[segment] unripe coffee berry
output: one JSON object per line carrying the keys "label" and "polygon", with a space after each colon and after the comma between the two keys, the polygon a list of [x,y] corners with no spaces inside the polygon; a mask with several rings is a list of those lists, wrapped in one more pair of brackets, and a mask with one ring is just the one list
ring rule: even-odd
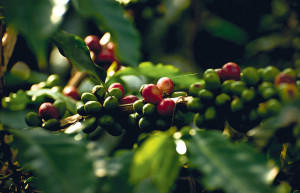
{"label": "unripe coffee berry", "polygon": [[152,84],[149,84],[147,85],[143,88],[142,93],[144,99],[146,103],[158,104],[162,99],[163,98],[163,94],[162,92],[156,85]]}
{"label": "unripe coffee berry", "polygon": [[87,114],[94,115],[98,114],[102,111],[102,107],[101,103],[100,103],[97,101],[88,101],[88,102],[84,104],[84,110]]}
{"label": "unripe coffee berry", "polygon": [[143,115],[146,116],[152,116],[156,111],[156,106],[154,104],[148,103],[144,105],[143,108]]}
{"label": "unripe coffee berry", "polygon": [[173,92],[174,88],[174,84],[172,80],[170,78],[166,77],[163,77],[159,79],[156,85],[157,85],[157,87],[161,90],[162,90],[163,93],[169,95]]}
{"label": "unripe coffee berry", "polygon": [[39,114],[38,114],[35,112],[28,112],[25,116],[25,121],[28,126],[42,126],[42,122],[43,123],[41,118],[40,118]]}
{"label": "unripe coffee berry", "polygon": [[110,90],[109,88],[109,92],[108,94],[107,92],[105,97],[108,97],[109,95],[114,96],[119,100],[121,100],[123,97],[124,96],[122,90],[118,88],[111,88]]}
{"label": "unripe coffee berry", "polygon": [[140,99],[136,96],[134,95],[129,95],[124,97],[118,102],[121,104],[129,104],[133,103],[138,100]]}
{"label": "unripe coffee berry", "polygon": [[81,95],[81,99],[83,103],[87,103],[89,101],[97,101],[97,97],[91,93],[87,92],[85,92]]}
{"label": "unripe coffee berry", "polygon": [[76,87],[70,86],[66,87],[63,89],[63,94],[66,96],[68,96],[76,100],[80,100],[80,95]]}
{"label": "unripe coffee berry", "polygon": [[65,101],[61,100],[56,100],[53,104],[54,106],[57,110],[59,114],[59,118],[62,118],[64,115],[67,109],[67,106]]}
{"label": "unripe coffee berry", "polygon": [[107,110],[112,110],[117,108],[119,104],[118,99],[114,96],[110,96],[106,98],[103,104],[103,107]]}
{"label": "unripe coffee berry", "polygon": [[44,119],[46,120],[54,118],[54,119],[58,119],[59,115],[59,112],[58,111],[52,103],[46,102],[42,104],[39,108],[39,116]]}
{"label": "unripe coffee berry", "polygon": [[53,118],[52,118],[48,120],[43,123],[42,126],[44,128],[47,130],[54,131],[56,131],[60,129],[60,124],[58,120]]}
{"label": "unripe coffee berry", "polygon": [[95,85],[92,89],[92,94],[93,94],[99,99],[97,100],[102,100],[104,98],[105,94],[105,90],[103,86],[99,85]]}
{"label": "unripe coffee berry", "polygon": [[124,97],[125,95],[125,91],[123,85],[119,83],[115,83],[111,84],[108,88],[108,91],[110,91],[110,89],[115,88],[119,88],[122,92]]}
{"label": "unripe coffee berry", "polygon": [[160,115],[165,116],[169,116],[173,114],[175,107],[175,102],[170,98],[166,98],[162,100],[161,100],[157,106],[157,110]]}
{"label": "unripe coffee berry", "polygon": [[143,115],[143,106],[146,104],[142,101],[144,100],[138,100],[133,103],[133,107],[134,111],[141,115]]}

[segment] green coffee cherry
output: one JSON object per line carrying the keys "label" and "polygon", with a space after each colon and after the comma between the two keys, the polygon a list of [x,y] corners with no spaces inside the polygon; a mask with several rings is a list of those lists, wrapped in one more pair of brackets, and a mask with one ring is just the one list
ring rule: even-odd
{"label": "green coffee cherry", "polygon": [[243,90],[242,94],[241,95],[241,99],[246,102],[250,102],[254,101],[255,97],[256,99],[256,94],[255,89],[251,88],[252,89],[247,89]]}
{"label": "green coffee cherry", "polygon": [[142,111],[144,116],[150,116],[154,115],[154,114],[156,111],[156,105],[149,103],[148,103],[144,105]]}
{"label": "green coffee cherry", "polygon": [[133,107],[134,111],[141,115],[143,115],[143,106],[146,104],[142,101],[144,100],[138,100],[133,103]]}
{"label": "green coffee cherry", "polygon": [[192,96],[198,96],[198,92],[203,89],[204,89],[205,85],[205,82],[204,81],[200,83],[195,83],[191,85],[190,84],[189,91],[189,95]]}
{"label": "green coffee cherry", "polygon": [[60,130],[60,124],[58,120],[56,119],[50,119],[48,120],[42,124],[42,127],[46,129],[46,130],[55,131]]}
{"label": "green coffee cherry", "polygon": [[261,94],[264,99],[270,99],[276,96],[277,94],[277,92],[275,88],[273,87],[270,87],[263,89]]}
{"label": "green coffee cherry", "polygon": [[[171,94],[171,98],[174,98],[182,96],[187,96],[187,93],[183,91],[175,91],[177,92],[174,92]],[[196,96],[197,96],[197,95],[196,94]]]}
{"label": "green coffee cherry", "polygon": [[117,88],[113,88],[108,91],[110,92],[105,94],[105,98],[107,98],[109,96],[114,96],[119,100],[121,100],[123,97],[123,93],[121,89]]}
{"label": "green coffee cherry", "polygon": [[242,81],[236,81],[232,83],[231,84],[230,89],[232,94],[233,93],[235,95],[240,96],[243,91],[247,88],[244,82]]}
{"label": "green coffee cherry", "polygon": [[264,81],[268,82],[272,82],[273,83],[275,78],[280,72],[281,71],[277,68],[273,66],[267,66],[267,67],[263,69],[265,70],[263,70],[261,79]]}
{"label": "green coffee cherry", "polygon": [[64,115],[67,109],[67,106],[65,101],[61,100],[56,100],[53,104],[56,109],[57,109],[59,116],[59,118],[62,118]]}
{"label": "green coffee cherry", "polygon": [[76,110],[79,115],[84,116],[89,115],[85,112],[84,107],[86,105],[82,104],[76,107],[78,108]]}
{"label": "green coffee cherry", "polygon": [[105,90],[103,86],[101,85],[95,85],[92,89],[92,94],[94,94],[97,98],[100,102],[104,97],[105,95]]}
{"label": "green coffee cherry", "polygon": [[266,101],[265,105],[268,113],[270,116],[274,116],[278,114],[281,110],[282,106],[280,102],[276,99],[272,98],[273,99],[268,99],[270,100]]}
{"label": "green coffee cherry", "polygon": [[100,113],[101,113],[102,109],[102,106],[100,102],[96,101],[88,101],[88,102],[84,104],[84,110],[87,114],[92,115],[96,115]]}
{"label": "green coffee cherry", "polygon": [[140,117],[139,124],[139,128],[147,132],[151,130],[152,128],[151,120],[150,119],[146,117],[142,117],[141,119]]}
{"label": "green coffee cherry", "polygon": [[108,97],[104,100],[103,107],[107,110],[113,110],[117,108],[119,104],[118,99],[114,96],[110,96]]}
{"label": "green coffee cherry", "polygon": [[58,86],[61,85],[61,79],[59,75],[57,74],[53,74],[51,75],[47,78],[46,83],[45,81],[47,87],[50,88],[54,86]]}
{"label": "green coffee cherry", "polygon": [[84,92],[81,96],[81,101],[83,101],[83,103],[87,103],[89,101],[97,101],[97,97],[93,94],[88,92]]}
{"label": "green coffee cherry", "polygon": [[221,81],[219,75],[218,76],[217,72],[213,73],[209,73],[205,76],[204,77],[205,84],[205,88],[212,91],[217,90],[219,87],[220,89],[221,83]]}
{"label": "green coffee cherry", "polygon": [[192,112],[199,112],[204,109],[204,105],[200,99],[201,98],[195,97],[191,98],[187,103],[187,109],[191,111]]}
{"label": "green coffee cherry", "polygon": [[169,129],[170,125],[166,120],[162,119],[157,119],[155,122],[155,129],[162,131],[165,131]]}
{"label": "green coffee cherry", "polygon": [[43,123],[41,118],[40,118],[38,113],[34,112],[28,112],[25,116],[25,121],[28,126],[33,126],[31,127],[38,126],[36,127],[41,126],[42,126],[42,122]]}
{"label": "green coffee cherry", "polygon": [[297,75],[296,71],[292,68],[287,68],[282,71],[282,72],[290,75],[295,79],[297,79]]}
{"label": "green coffee cherry", "polygon": [[115,120],[112,116],[108,114],[105,114],[103,115],[97,119],[98,124],[103,128],[108,127],[112,127],[115,121]]}
{"label": "green coffee cherry", "polygon": [[202,101],[204,102],[202,103],[212,102],[214,99],[214,94],[210,91],[206,89],[203,89],[199,91],[198,95],[201,100]]}
{"label": "green coffee cherry", "polygon": [[242,70],[241,76],[241,80],[245,82],[246,84],[246,85],[250,86],[254,86],[255,85],[260,81],[260,77],[258,72],[256,68],[252,67],[246,67],[246,68]]}
{"label": "green coffee cherry", "polygon": [[221,88],[222,92],[227,94],[231,94],[231,84],[236,81],[231,79],[230,80],[226,80],[222,83]]}
{"label": "green coffee cherry", "polygon": [[217,97],[216,95],[215,102],[216,106],[220,108],[226,107],[230,104],[231,100],[230,96],[229,95],[225,93],[223,93],[219,94]]}
{"label": "green coffee cherry", "polygon": [[204,119],[207,121],[212,121],[217,119],[217,112],[214,106],[211,106],[207,108],[204,114]]}

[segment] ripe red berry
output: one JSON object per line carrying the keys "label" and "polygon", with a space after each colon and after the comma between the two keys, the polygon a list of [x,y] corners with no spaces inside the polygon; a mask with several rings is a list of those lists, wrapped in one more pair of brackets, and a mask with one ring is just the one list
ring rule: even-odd
{"label": "ripe red berry", "polygon": [[73,86],[68,86],[63,89],[63,94],[66,96],[68,96],[76,100],[80,100],[81,97],[79,93],[77,88]]}
{"label": "ripe red berry", "polygon": [[175,106],[175,102],[170,98],[166,98],[164,99],[163,99],[158,103],[157,108],[158,113],[163,116],[169,116],[173,114]]}
{"label": "ripe red berry", "polygon": [[166,77],[163,77],[159,79],[156,85],[157,85],[157,86],[164,94],[168,94],[168,95],[172,93],[174,89],[174,84],[172,80],[170,78]]}
{"label": "ripe red berry", "polygon": [[294,78],[289,74],[282,72],[278,74],[275,78],[275,85],[278,86],[283,83],[292,84],[296,84],[296,82]]}
{"label": "ripe red berry", "polygon": [[108,92],[109,91],[114,88],[117,88],[121,90],[123,94],[123,97],[125,95],[125,91],[123,85],[119,83],[115,83],[111,84],[108,88]]}
{"label": "ripe red berry", "polygon": [[100,64],[104,64],[108,63],[111,64],[115,59],[114,53],[113,51],[106,48],[104,49],[95,56],[94,62]]}
{"label": "ripe red berry", "polygon": [[124,97],[118,102],[121,104],[129,104],[133,103],[138,100],[140,99],[136,96],[134,95],[129,95]]}
{"label": "ripe red berry", "polygon": [[53,104],[49,102],[46,102],[42,104],[39,108],[39,116],[44,119],[46,120],[54,118],[54,119],[58,119],[59,115],[59,112],[58,111]]}
{"label": "ripe red berry", "polygon": [[163,97],[163,93],[162,92],[156,85],[152,84],[147,84],[149,85],[145,85],[142,91],[142,95],[144,99],[145,102],[148,103],[157,104],[161,101]]}
{"label": "ripe red berry", "polygon": [[100,41],[100,38],[98,36],[94,35],[88,35],[84,40],[86,44],[90,50],[91,51],[97,53],[99,53],[100,52],[102,48],[99,41]]}
{"label": "ripe red berry", "polygon": [[241,71],[239,67],[236,63],[231,62],[227,62],[229,63],[224,64],[222,68],[221,69],[220,77],[222,81],[229,80],[229,79],[236,80],[240,80],[240,73]]}

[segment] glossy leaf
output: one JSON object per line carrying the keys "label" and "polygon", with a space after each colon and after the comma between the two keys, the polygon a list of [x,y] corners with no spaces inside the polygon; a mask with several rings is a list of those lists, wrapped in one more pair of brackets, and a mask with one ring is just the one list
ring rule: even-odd
{"label": "glossy leaf", "polygon": [[221,132],[215,131],[199,131],[191,130],[191,136],[184,140],[187,147],[189,161],[192,167],[198,170],[204,174],[204,178],[202,179],[206,188],[210,190],[213,189],[221,189],[228,193],[247,193],[274,192],[274,189],[270,185],[277,174],[277,169],[268,163],[264,155],[257,152],[248,145],[241,143],[233,145]]}
{"label": "glossy leaf", "polygon": [[56,31],[62,20],[63,16],[67,9],[67,5],[68,1],[42,0],[44,1],[26,0],[6,0],[5,3],[5,18],[9,26],[21,33],[26,39],[28,44],[35,53],[39,62],[45,64],[46,64],[46,56],[47,46],[48,40],[52,34]]}
{"label": "glossy leaf", "polygon": [[156,65],[150,62],[143,62],[137,67],[139,68],[134,68],[128,67],[124,69],[117,72],[108,82],[112,82],[117,78],[127,75],[135,75],[139,76],[143,75],[149,79],[156,81],[160,78],[166,76],[170,78],[171,78],[175,85],[178,89],[183,88],[187,88],[193,83],[201,81],[197,75],[198,74],[190,74],[181,72],[179,68],[177,68],[172,65],[158,64]]}
{"label": "glossy leaf", "polygon": [[89,159],[87,155],[87,150],[85,144],[79,141],[75,141],[72,137],[64,134],[54,134],[41,128],[33,128],[35,129],[15,130],[10,130],[14,135],[14,139],[13,146],[18,149],[18,160],[20,165],[33,171],[38,180],[38,185],[41,190],[46,193],[56,193],[60,192],[69,193],[90,193],[94,192],[96,180],[93,170],[92,162]]}
{"label": "glossy leaf", "polygon": [[150,137],[143,143],[141,147],[137,149],[133,157],[130,170],[130,182],[136,185],[137,189],[143,188],[142,184],[146,183],[145,180],[147,181],[151,178],[151,181],[160,192],[165,193],[169,192],[175,181],[178,175],[179,169],[180,169],[179,156],[176,151],[174,142],[172,138],[169,134],[165,133],[160,133]]}
{"label": "glossy leaf", "polygon": [[124,11],[121,6],[116,1],[110,0],[72,0],[73,5],[79,13],[85,17],[90,18],[96,23],[103,32],[110,32],[112,40],[116,45],[116,53],[118,60],[128,65],[133,66],[137,66],[140,61],[140,38],[137,31],[134,27],[132,23],[129,18],[124,17]]}
{"label": "glossy leaf", "polygon": [[125,151],[120,151],[116,152],[114,156],[110,158],[100,160],[100,164],[94,164],[99,167],[96,167],[96,174],[98,170],[102,172],[99,172],[104,175],[105,173],[105,176],[101,176],[99,185],[98,187],[101,193],[112,193],[129,192],[133,192],[133,187],[128,181],[129,171],[129,167],[133,156],[133,152],[128,150],[127,151],[123,150]]}
{"label": "glossy leaf", "polygon": [[77,36],[63,31],[59,31],[52,36],[52,39],[55,45],[63,51],[63,53],[76,68],[81,71],[86,72],[95,80],[97,84],[100,84],[101,82],[105,82],[106,76],[106,71],[101,67],[96,65],[91,59],[89,50],[85,43],[81,38]]}

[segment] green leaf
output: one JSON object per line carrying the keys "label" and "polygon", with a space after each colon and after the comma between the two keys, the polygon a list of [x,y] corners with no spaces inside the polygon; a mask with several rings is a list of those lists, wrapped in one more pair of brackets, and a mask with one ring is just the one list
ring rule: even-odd
{"label": "green leaf", "polygon": [[204,23],[204,28],[208,31],[213,35],[220,38],[233,42],[240,45],[245,43],[248,39],[248,35],[247,34],[244,30],[230,22],[219,17],[211,15],[211,16],[207,18]]}
{"label": "green leaf", "polygon": [[101,171],[101,173],[106,174],[105,177],[100,178],[99,189],[101,193],[112,193],[129,192],[133,192],[133,186],[128,182],[129,170],[130,164],[133,156],[133,152],[129,150],[122,150],[124,151],[119,151],[115,153],[115,155],[111,158],[101,160],[100,164],[94,164],[99,166],[96,169],[96,171]]}
{"label": "green leaf", "polygon": [[69,110],[72,114],[76,114],[76,101],[71,98],[64,95],[60,92],[54,92],[50,89],[40,89],[36,90],[30,90],[26,91],[26,94],[29,96],[33,97],[33,96],[37,97],[43,95],[45,95],[55,100],[61,100],[65,101],[67,106],[67,110]]}
{"label": "green leaf", "polygon": [[119,3],[113,0],[72,0],[73,5],[79,13],[85,17],[93,19],[99,27],[103,32],[110,32],[112,40],[116,45],[116,54],[118,59],[122,62],[128,65],[133,66],[137,66],[140,61],[140,38],[137,31],[134,27],[132,21],[124,17],[124,11]]}
{"label": "green leaf", "polygon": [[63,134],[55,134],[47,131],[41,128],[34,128],[36,129],[14,130],[10,130],[14,135],[13,146],[18,149],[18,158],[17,158],[21,165],[33,171],[38,180],[39,189],[46,193],[57,193],[61,192],[66,193],[90,193],[94,192],[96,180],[93,169],[92,161],[88,159],[86,145],[80,141],[76,141],[70,136]]}
{"label": "green leaf", "polygon": [[85,72],[87,72],[96,82],[98,84],[105,82],[106,76],[106,71],[101,67],[96,65],[91,59],[89,50],[84,41],[79,37],[75,35],[62,31],[59,31],[53,35],[52,39],[55,45],[62,50],[64,54],[75,67],[79,70]]}
{"label": "green leaf", "polygon": [[161,63],[156,65],[150,62],[143,62],[139,64],[138,68],[136,68],[128,67],[123,70],[118,71],[108,82],[114,82],[114,80],[123,76],[128,75],[135,75],[140,76],[142,75],[152,80],[149,81],[156,81],[160,78],[165,76],[171,78],[177,88],[180,89],[189,88],[190,85],[196,82],[197,82],[201,81],[197,75],[198,74],[190,74],[181,72],[179,68],[177,68],[172,65],[161,64]]}
{"label": "green leaf", "polygon": [[140,186],[146,182],[150,177],[151,181],[160,192],[167,193],[173,185],[178,175],[179,169],[180,169],[179,156],[176,151],[174,142],[171,136],[167,133],[160,133],[151,136],[143,143],[141,147],[137,149],[133,157],[130,170],[130,175],[129,180],[138,187],[137,189],[143,188]]}
{"label": "green leaf", "polygon": [[49,37],[56,31],[62,20],[63,16],[67,9],[67,5],[68,1],[42,0],[44,1],[28,0],[6,0],[5,3],[5,18],[8,25],[19,32],[24,35],[29,45],[34,52],[37,56],[38,61],[42,64],[46,64],[46,57],[47,45]]}
{"label": "green leaf", "polygon": [[0,111],[0,123],[10,128],[22,129],[28,127],[28,126],[25,121],[25,116],[30,110],[25,108],[25,109],[17,111],[10,111],[6,109],[2,108]]}
{"label": "green leaf", "polygon": [[207,189],[220,189],[224,190],[228,193],[247,193],[274,192],[274,189],[270,185],[277,174],[277,168],[272,167],[271,168],[264,155],[257,152],[248,145],[243,143],[233,145],[220,131],[199,131],[191,130],[191,136],[184,140],[187,146],[188,156],[191,166],[202,172],[204,176],[203,180],[204,184]]}

